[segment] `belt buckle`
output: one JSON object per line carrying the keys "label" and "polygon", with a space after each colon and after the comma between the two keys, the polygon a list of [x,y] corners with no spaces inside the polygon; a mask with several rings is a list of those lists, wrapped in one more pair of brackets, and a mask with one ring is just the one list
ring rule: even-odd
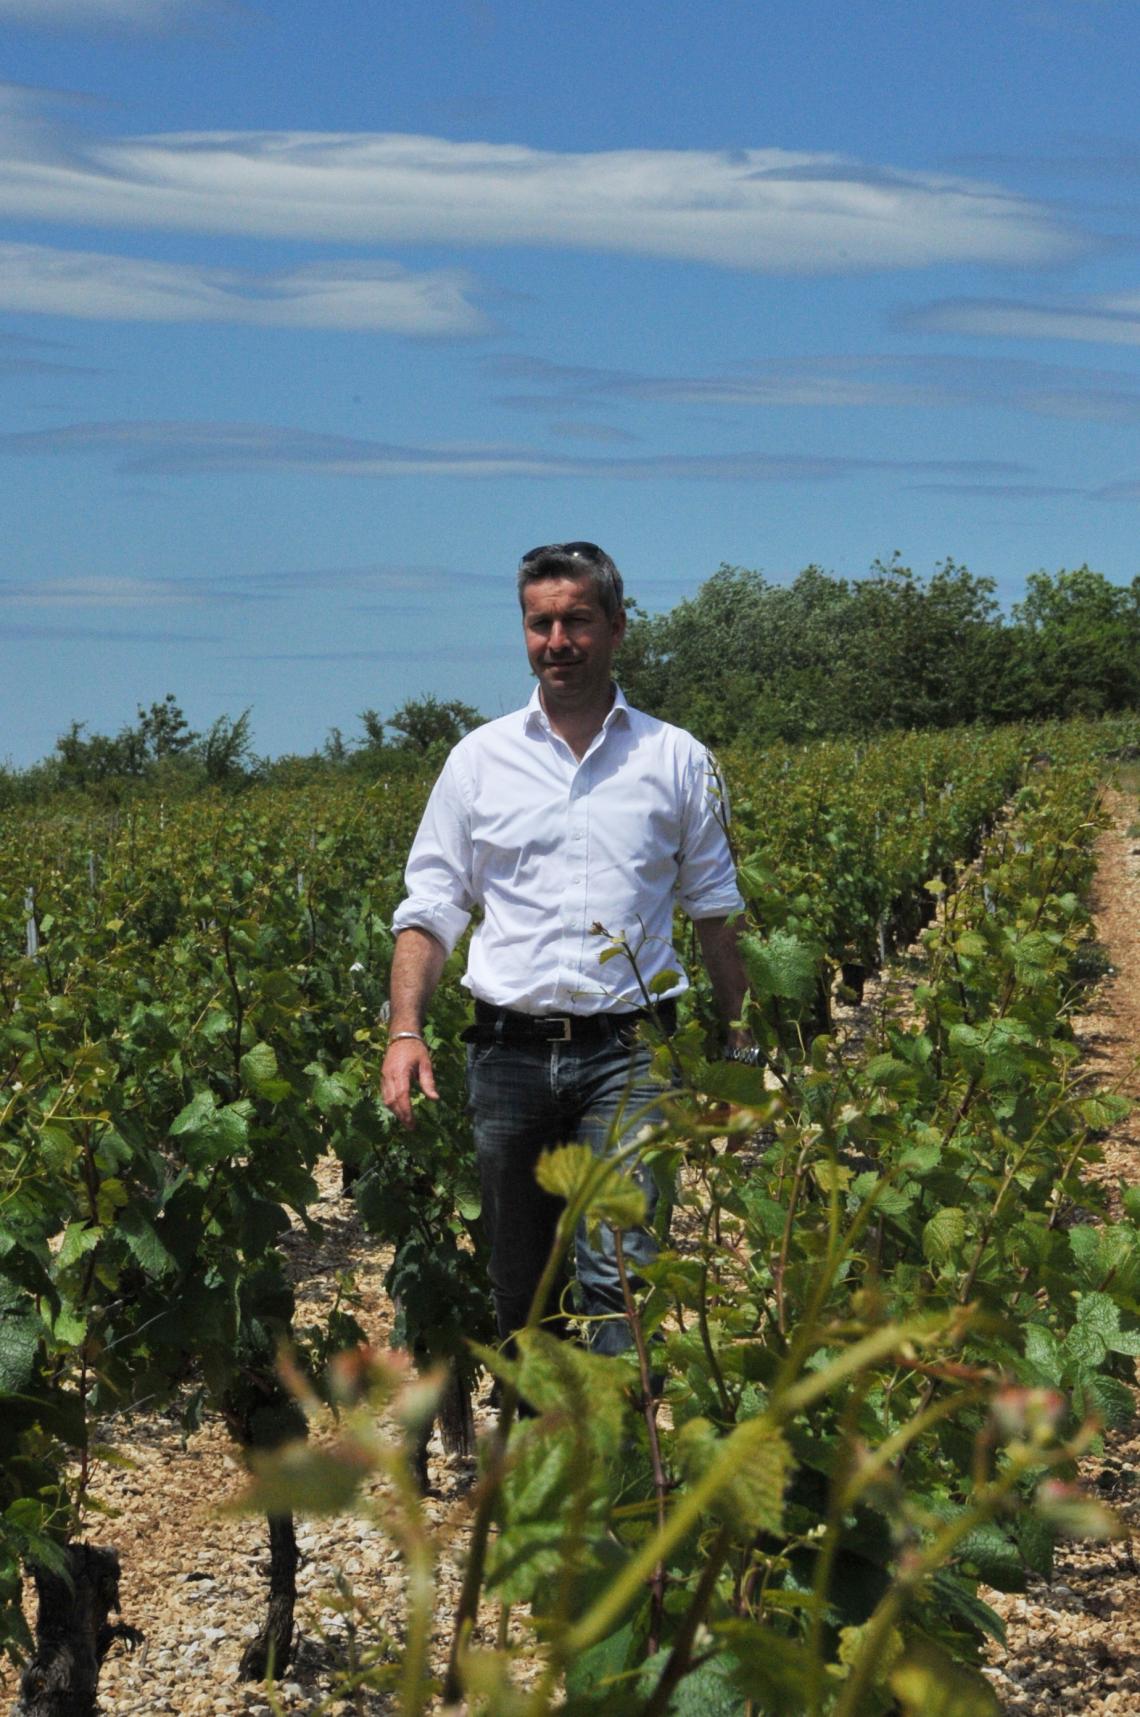
{"label": "belt buckle", "polygon": [[552,1039],[552,1041],[563,1042],[572,1042],[572,1024],[573,1016],[568,1015],[548,1016],[552,1024],[558,1024],[561,1028],[560,1034]]}

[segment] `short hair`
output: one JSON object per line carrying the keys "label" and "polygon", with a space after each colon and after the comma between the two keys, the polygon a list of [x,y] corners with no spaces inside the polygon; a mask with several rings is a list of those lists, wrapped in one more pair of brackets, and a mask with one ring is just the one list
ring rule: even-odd
{"label": "short hair", "polygon": [[588,577],[607,620],[612,619],[623,609],[623,583],[621,575],[612,559],[595,543],[582,541],[549,544],[533,549],[523,556],[519,563],[517,583],[520,605],[525,611],[524,592],[529,585],[544,579]]}

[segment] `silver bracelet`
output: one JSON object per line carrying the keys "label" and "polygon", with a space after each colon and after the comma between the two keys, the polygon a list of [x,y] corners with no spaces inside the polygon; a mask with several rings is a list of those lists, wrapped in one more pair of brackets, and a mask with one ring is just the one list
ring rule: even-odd
{"label": "silver bracelet", "polygon": [[420,1042],[426,1044],[426,1040],[421,1033],[413,1031],[403,1031],[390,1034],[388,1041],[391,1043],[404,1039],[412,1039]]}

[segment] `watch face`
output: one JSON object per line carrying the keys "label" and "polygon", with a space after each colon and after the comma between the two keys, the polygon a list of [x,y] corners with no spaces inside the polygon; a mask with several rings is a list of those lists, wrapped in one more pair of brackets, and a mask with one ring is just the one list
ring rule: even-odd
{"label": "watch face", "polygon": [[760,1064],[761,1056],[759,1048],[754,1046],[734,1047],[726,1050],[723,1059],[732,1062],[755,1066]]}

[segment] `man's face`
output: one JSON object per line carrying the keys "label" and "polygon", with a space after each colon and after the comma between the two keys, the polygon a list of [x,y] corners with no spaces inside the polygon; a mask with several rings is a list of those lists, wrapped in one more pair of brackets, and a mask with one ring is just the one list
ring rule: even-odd
{"label": "man's face", "polygon": [[611,620],[604,613],[590,577],[543,578],[526,585],[523,590],[523,625],[529,663],[540,683],[544,706],[548,713],[574,712],[608,705],[612,658],[625,632],[625,614],[621,610]]}

